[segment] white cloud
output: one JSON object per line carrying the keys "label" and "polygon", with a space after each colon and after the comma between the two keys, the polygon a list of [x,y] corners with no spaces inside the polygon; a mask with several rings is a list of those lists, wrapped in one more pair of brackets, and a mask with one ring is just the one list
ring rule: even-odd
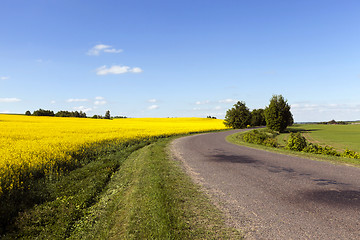
{"label": "white cloud", "polygon": [[49,103],[54,104],[57,102],[55,101],[54,100]]}
{"label": "white cloud", "polygon": [[158,101],[155,99],[149,99],[148,102],[151,103],[156,103]]}
{"label": "white cloud", "polygon": [[221,106],[217,106],[213,109],[218,110],[222,109],[222,107]]}
{"label": "white cloud", "polygon": [[219,103],[236,103],[236,100],[232,99],[222,99],[224,100],[219,100]]}
{"label": "white cloud", "polygon": [[122,74],[130,72],[133,73],[141,73],[143,70],[137,67],[132,68],[128,66],[114,65],[108,68],[107,67],[105,64],[104,66],[100,67],[97,69],[96,70],[96,74],[99,75],[117,74]]}
{"label": "white cloud", "polygon": [[96,45],[87,52],[88,55],[96,56],[100,55],[101,52],[112,53],[120,53],[124,51],[122,49],[118,49],[112,48],[113,47],[109,45],[99,44],[97,45]]}
{"label": "white cloud", "polygon": [[1,75],[0,80],[7,80],[11,78],[7,76],[6,76],[2,76]]}
{"label": "white cloud", "polygon": [[97,100],[93,103],[98,106],[100,105],[103,105],[107,103],[107,101],[103,100]]}
{"label": "white cloud", "polygon": [[360,104],[343,104],[335,103],[317,104],[306,102],[291,104],[291,112],[293,113],[295,121],[300,122],[323,121],[328,121],[332,119],[339,120],[358,120],[360,111]]}
{"label": "white cloud", "polygon": [[124,51],[121,49],[116,49],[112,48],[110,49],[104,49],[104,52],[111,53],[120,53]]}
{"label": "white cloud", "polygon": [[67,102],[86,102],[90,100],[87,99],[68,99]]}
{"label": "white cloud", "polygon": [[95,104],[94,108],[97,108],[97,106],[105,105],[107,102],[104,97],[100,96],[96,96],[98,97],[95,97],[94,106]]}
{"label": "white cloud", "polygon": [[152,105],[148,107],[148,110],[152,110],[157,109],[160,107],[157,105]]}
{"label": "white cloud", "polygon": [[12,113],[8,110],[3,110],[5,111],[0,111],[0,113],[5,114],[7,114]]}
{"label": "white cloud", "polygon": [[135,67],[129,70],[129,71],[133,73],[140,73],[144,71],[142,69],[138,67]]}
{"label": "white cloud", "polygon": [[78,106],[80,107],[74,107],[73,109],[77,111],[88,112],[92,111],[92,108],[88,108],[83,106]]}
{"label": "white cloud", "polygon": [[19,102],[22,100],[18,98],[0,98],[0,103],[6,103]]}

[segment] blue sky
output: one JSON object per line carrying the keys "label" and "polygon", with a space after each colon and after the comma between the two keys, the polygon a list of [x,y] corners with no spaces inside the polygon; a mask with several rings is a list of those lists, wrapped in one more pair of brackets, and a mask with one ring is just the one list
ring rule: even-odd
{"label": "blue sky", "polygon": [[227,110],[237,101],[244,101],[250,109],[265,108],[273,94],[282,94],[291,106],[295,121],[360,120],[360,1],[309,0],[295,1],[226,1],[184,0],[180,1],[158,0],[99,1],[61,0],[1,0],[0,5],[0,113],[23,113],[41,108],[55,110],[83,110],[90,116],[110,110],[112,115],[125,115],[129,117],[205,117],[209,115],[223,118]]}

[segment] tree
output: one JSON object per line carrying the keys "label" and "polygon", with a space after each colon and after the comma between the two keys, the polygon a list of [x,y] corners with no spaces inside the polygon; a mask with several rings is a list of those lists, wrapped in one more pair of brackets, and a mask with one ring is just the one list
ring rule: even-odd
{"label": "tree", "polygon": [[230,109],[226,112],[225,120],[224,122],[225,126],[234,128],[235,129],[241,128],[245,128],[250,124],[251,116],[250,110],[246,107],[245,102],[239,101],[234,105],[234,107]]}
{"label": "tree", "polygon": [[72,117],[72,113],[68,111],[59,111],[54,115],[57,117]]}
{"label": "tree", "polygon": [[110,112],[108,109],[105,114],[104,119],[110,119],[111,118],[110,113]]}
{"label": "tree", "polygon": [[31,112],[29,110],[25,112],[25,115],[30,116],[31,114]]}
{"label": "tree", "polygon": [[40,109],[33,112],[33,116],[55,116],[54,112],[50,110],[45,110],[40,108]]}
{"label": "tree", "polygon": [[93,115],[93,117],[91,118],[98,119],[102,119],[102,116],[100,115]]}
{"label": "tree", "polygon": [[288,101],[284,99],[282,95],[273,95],[273,97],[271,98],[269,106],[265,109],[265,114],[266,126],[270,129],[276,131],[282,132],[289,126],[293,124],[293,119],[292,114],[290,111],[290,107],[287,102]]}
{"label": "tree", "polygon": [[86,118],[86,113],[82,112],[83,111],[78,112],[78,111],[73,112],[65,111],[59,111],[54,115],[57,117],[71,117]]}
{"label": "tree", "polygon": [[251,113],[251,118],[250,125],[253,126],[264,126],[266,125],[264,109],[254,109]]}
{"label": "tree", "polygon": [[80,118],[86,118],[87,116],[85,112],[80,111],[79,115],[80,113]]}

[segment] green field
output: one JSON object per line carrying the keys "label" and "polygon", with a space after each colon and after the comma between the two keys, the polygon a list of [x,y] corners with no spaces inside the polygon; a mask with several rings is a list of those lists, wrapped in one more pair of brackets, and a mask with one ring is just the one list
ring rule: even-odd
{"label": "green field", "polygon": [[[346,148],[353,151],[360,153],[360,124],[339,125],[307,124],[295,124],[287,129],[286,133],[276,134],[275,138],[279,146],[276,148],[253,143],[248,143],[243,140],[243,136],[246,132],[235,133],[227,137],[227,141],[236,144],[278,153],[282,154],[291,155],[322,161],[329,161],[338,164],[348,164],[354,166],[360,166],[360,162],[359,159],[350,158],[333,156],[303,152],[293,151],[286,148],[287,143],[291,132],[301,132],[302,135],[306,137],[308,142],[314,143],[318,145],[334,147],[340,154],[343,153]],[[267,131],[267,128],[257,130],[260,132]]]}
{"label": "green field", "polygon": [[[301,125],[295,125],[289,128],[289,130],[301,130],[303,135],[307,138],[310,142],[325,146],[326,145],[331,146],[340,151],[342,151],[347,148],[356,152],[360,152],[360,124],[338,125],[309,124],[303,124]],[[283,142],[288,137],[285,135],[279,135],[279,142]]]}

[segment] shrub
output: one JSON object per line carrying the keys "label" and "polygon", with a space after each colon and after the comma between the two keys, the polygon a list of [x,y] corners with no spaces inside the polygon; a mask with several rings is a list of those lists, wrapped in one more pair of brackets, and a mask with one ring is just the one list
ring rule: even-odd
{"label": "shrub", "polygon": [[278,144],[275,138],[268,137],[267,139],[263,141],[263,145],[270,147],[276,147],[274,148],[278,147]]}
{"label": "shrub", "polygon": [[322,154],[334,156],[340,156],[340,152],[339,154],[334,148],[329,146],[324,146],[326,147],[321,147],[322,149]]}
{"label": "shrub", "polygon": [[340,153],[336,151],[333,147],[327,146],[324,147],[316,144],[311,143],[307,143],[309,144],[302,150],[304,152],[318,154],[328,155],[335,156],[340,156]]}
{"label": "shrub", "polygon": [[360,154],[355,152],[356,151],[354,151],[347,149],[340,155],[343,157],[358,159],[360,159]]}
{"label": "shrub", "polygon": [[248,132],[243,135],[243,139],[245,142],[258,144],[262,144],[268,137],[265,133],[261,132],[258,131],[258,130],[255,130]]}
{"label": "shrub", "polygon": [[[360,153],[357,153],[351,150],[347,149],[341,154],[334,148],[329,146],[321,146],[317,144],[307,142],[306,138],[302,136],[300,132],[295,133],[291,133],[286,146],[287,149],[295,151],[300,151],[309,153],[326,155],[335,156],[340,156],[349,158],[360,159]],[[264,131],[253,130],[248,132],[243,135],[243,139],[245,142],[263,145],[270,147],[278,147],[278,144],[275,138],[277,134],[273,131],[270,130]]]}
{"label": "shrub", "polygon": [[318,147],[322,147],[316,144],[310,143],[308,143],[306,147],[302,150],[304,152],[317,154],[321,154],[321,149]]}
{"label": "shrub", "polygon": [[301,151],[307,146],[307,142],[305,138],[299,133],[301,132],[296,132],[298,133],[291,133],[287,144],[286,147],[288,149],[296,151]]}
{"label": "shrub", "polygon": [[254,130],[248,132],[243,135],[243,140],[246,142],[250,143],[259,144],[271,147],[277,147],[278,145],[276,139],[273,137],[275,137],[275,133],[272,131],[265,132],[263,131]]}

